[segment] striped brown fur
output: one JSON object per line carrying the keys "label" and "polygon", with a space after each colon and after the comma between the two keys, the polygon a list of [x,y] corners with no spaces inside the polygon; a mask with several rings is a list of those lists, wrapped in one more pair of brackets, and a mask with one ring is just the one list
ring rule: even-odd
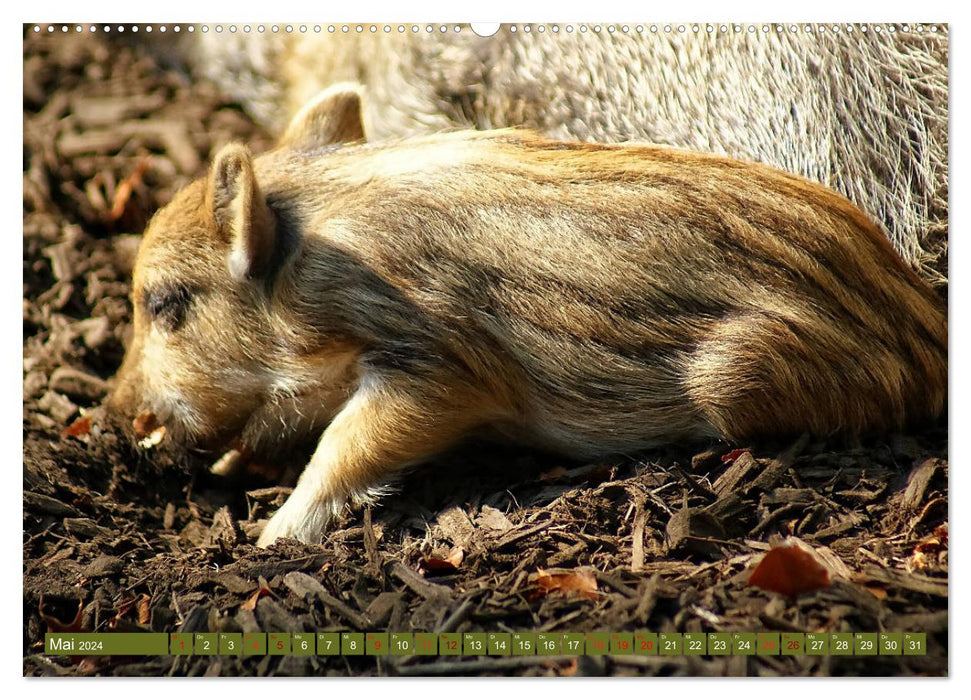
{"label": "striped brown fur", "polygon": [[[828,188],[768,167],[714,156],[653,146],[558,143],[526,131],[454,132],[377,145],[330,143],[339,135],[359,133],[347,110],[358,96],[347,86],[327,92],[298,116],[278,149],[254,159],[243,146],[230,145],[216,156],[211,176],[184,190],[150,225],[136,263],[134,286],[136,336],[119,378],[112,406],[130,416],[148,407],[188,438],[219,444],[239,435],[248,446],[266,449],[287,438],[323,433],[316,452],[289,501],[266,527],[261,545],[286,535],[314,541],[347,500],[363,500],[401,469],[452,445],[477,428],[495,428],[516,440],[580,457],[623,453],[671,441],[710,438],[741,440],[764,434],[859,432],[893,429],[940,414],[947,396],[947,324],[943,304],[901,260],[865,213]],[[149,314],[150,301],[171,287],[189,291],[182,314]]]}

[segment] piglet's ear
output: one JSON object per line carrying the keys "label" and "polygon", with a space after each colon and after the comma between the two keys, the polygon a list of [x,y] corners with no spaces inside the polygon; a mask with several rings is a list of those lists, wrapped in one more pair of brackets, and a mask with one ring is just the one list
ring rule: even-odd
{"label": "piglet's ear", "polygon": [[228,260],[229,271],[237,279],[255,278],[265,273],[272,259],[276,241],[276,224],[275,219],[257,184],[254,172],[252,154],[248,148],[239,144],[229,144],[221,149],[215,157],[211,169],[209,187],[209,199],[213,218],[221,236],[232,244]]}
{"label": "piglet's ear", "polygon": [[310,101],[294,116],[278,145],[303,150],[331,145],[364,140],[365,136],[361,111],[361,93],[363,89],[358,83],[338,83],[323,91]]}

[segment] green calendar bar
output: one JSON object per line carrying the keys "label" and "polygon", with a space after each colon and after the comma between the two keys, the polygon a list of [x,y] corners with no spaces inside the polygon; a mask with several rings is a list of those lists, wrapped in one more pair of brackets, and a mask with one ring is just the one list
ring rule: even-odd
{"label": "green calendar bar", "polygon": [[366,654],[373,656],[385,656],[390,654],[390,637],[389,633],[367,633],[366,638]]}
{"label": "green calendar bar", "polygon": [[433,633],[416,633],[414,636],[414,653],[417,655],[438,655],[439,651],[439,637]]}
{"label": "green calendar bar", "polygon": [[702,656],[707,654],[707,634],[698,632],[700,633],[683,633],[683,654],[691,656]]}
{"label": "green calendar bar", "polygon": [[708,654],[714,656],[724,656],[731,655],[732,651],[732,635],[729,633],[708,633]]}
{"label": "green calendar bar", "polygon": [[175,656],[182,655],[191,655],[193,652],[193,635],[188,633],[172,633],[170,636],[170,654]]}
{"label": "green calendar bar", "polygon": [[634,653],[638,655],[655,656],[658,654],[658,633],[638,632],[634,634]]}
{"label": "green calendar bar", "polygon": [[267,654],[267,637],[266,633],[243,633],[243,652],[244,656],[262,656]]}
{"label": "green calendar bar", "polygon": [[288,633],[270,633],[268,639],[268,653],[271,655],[291,655],[291,635]]}
{"label": "green calendar bar", "polygon": [[663,656],[680,656],[683,652],[683,635],[680,633],[663,632],[659,634],[659,654]]}
{"label": "green calendar bar", "polygon": [[316,638],[314,634],[310,633],[293,633],[291,636],[291,654],[298,656],[310,656],[315,654],[316,643]]}
{"label": "green calendar bar", "polygon": [[345,656],[352,655],[364,655],[365,651],[365,639],[363,633],[352,633],[347,632],[341,633],[340,640],[340,653]]}
{"label": "green calendar bar", "polygon": [[124,655],[139,656],[143,655],[162,656],[169,654],[169,635],[165,633],[46,633],[45,638],[45,653],[54,656],[74,655],[81,656]]}
{"label": "green calendar bar", "polygon": [[200,655],[216,655],[218,652],[218,637],[217,633],[195,633],[193,645],[195,654]]}
{"label": "green calendar bar", "polygon": [[512,651],[512,635],[509,633],[488,633],[488,654],[491,656],[502,656],[511,655]]}
{"label": "green calendar bar", "polygon": [[538,633],[536,636],[536,653],[539,655],[558,655],[560,651],[561,634],[555,633]]}
{"label": "green calendar bar", "polygon": [[219,655],[238,655],[242,652],[243,638],[241,633],[219,633],[218,638],[218,651]]}
{"label": "green calendar bar", "polygon": [[782,644],[781,651],[782,655],[801,655],[805,654],[805,639],[806,635],[802,633],[782,633]]}
{"label": "green calendar bar", "polygon": [[634,653],[634,641],[632,633],[614,633],[610,635],[610,653],[616,655],[629,655]]}
{"label": "green calendar bar", "polygon": [[514,656],[519,655],[536,655],[536,633],[514,633],[512,636],[512,652]]}
{"label": "green calendar bar", "polygon": [[473,656],[486,655],[488,648],[488,641],[486,633],[466,633],[462,636],[463,654],[467,656]]}
{"label": "green calendar bar", "polygon": [[446,656],[462,656],[462,636],[458,633],[441,633],[438,637],[438,641],[439,655]]}
{"label": "green calendar bar", "polygon": [[373,631],[369,632],[229,633],[46,633],[45,653],[54,656],[83,656],[106,655],[133,656],[288,656],[352,656],[417,655],[421,656],[626,655],[697,656],[757,655],[862,656],[927,655],[927,634],[920,632],[798,632],[595,632],[584,633],[516,632],[414,633]]}
{"label": "green calendar bar", "polygon": [[390,637],[390,646],[392,655],[410,655],[414,653],[414,635],[410,633],[391,632]]}
{"label": "green calendar bar", "polygon": [[334,632],[332,633],[316,633],[316,655],[340,655],[341,637],[339,633]]}
{"label": "green calendar bar", "polygon": [[577,633],[564,633],[561,640],[562,654],[583,655],[585,652],[585,638],[583,634]]}
{"label": "green calendar bar", "polygon": [[806,633],[805,638],[805,653],[808,655],[818,655],[822,656],[829,655],[829,635],[825,633]]}

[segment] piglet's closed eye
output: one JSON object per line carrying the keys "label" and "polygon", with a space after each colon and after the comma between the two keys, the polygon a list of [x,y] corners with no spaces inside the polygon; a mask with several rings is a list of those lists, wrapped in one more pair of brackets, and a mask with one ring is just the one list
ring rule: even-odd
{"label": "piglet's closed eye", "polygon": [[215,157],[211,171],[208,192],[212,214],[219,234],[231,243],[228,264],[230,274],[237,279],[252,279],[261,276],[267,269],[272,258],[276,240],[276,224],[275,219],[256,181],[253,166],[253,156],[248,148],[240,144],[229,144],[221,149]]}

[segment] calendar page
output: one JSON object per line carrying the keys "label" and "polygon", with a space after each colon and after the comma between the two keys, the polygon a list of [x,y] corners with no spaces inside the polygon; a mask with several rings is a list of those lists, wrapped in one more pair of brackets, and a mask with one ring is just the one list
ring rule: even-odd
{"label": "calendar page", "polygon": [[29,677],[948,676],[948,190],[949,28],[944,22],[650,22],[648,8],[594,22],[39,22],[23,24],[23,675]]}

